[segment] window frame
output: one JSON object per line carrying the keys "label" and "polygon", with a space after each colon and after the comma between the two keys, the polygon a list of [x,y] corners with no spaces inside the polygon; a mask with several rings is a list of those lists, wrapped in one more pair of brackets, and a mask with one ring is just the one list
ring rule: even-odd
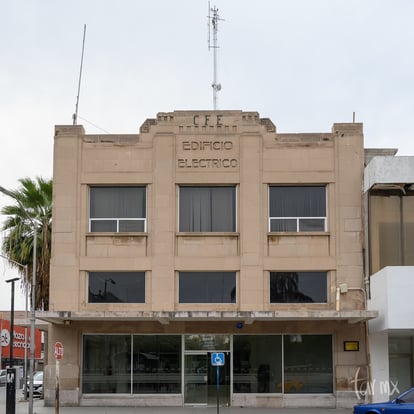
{"label": "window frame", "polygon": [[[95,234],[98,233],[147,233],[147,223],[148,201],[148,186],[145,184],[128,185],[120,184],[114,185],[110,184],[106,185],[98,185],[88,184],[89,196],[88,221],[88,231]],[[144,217],[127,218],[119,217],[91,217],[91,205],[92,199],[91,192],[92,188],[138,188],[143,189],[144,193],[145,201],[145,206]],[[126,231],[120,231],[120,221],[144,221],[144,231],[134,231],[130,232]],[[92,223],[100,221],[111,221],[116,223],[116,231],[102,231],[92,230]]]}
{"label": "window frame", "polygon": [[[202,234],[210,234],[225,233],[230,234],[238,232],[238,184],[219,184],[221,185],[213,184],[197,184],[187,183],[185,184],[177,184],[178,191],[177,202],[177,227],[179,233],[185,233],[193,235]],[[185,230],[181,230],[181,222],[180,218],[181,210],[181,192],[180,194],[182,188],[190,188],[188,187],[197,188],[230,188],[234,189],[234,229],[230,231],[213,231],[207,230],[197,231]]]}
{"label": "window frame", "polygon": [[[268,233],[324,233],[328,231],[328,188],[327,184],[306,184],[288,185],[272,184],[268,184]],[[290,188],[299,187],[305,187],[309,188],[314,187],[319,188],[323,187],[325,191],[325,216],[278,216],[280,217],[270,215],[271,205],[271,196],[270,192],[272,187],[283,187]],[[285,231],[281,230],[273,231],[272,228],[272,220],[287,220],[296,221],[295,230],[289,230]],[[301,222],[307,220],[323,220],[323,230],[301,230]]]}

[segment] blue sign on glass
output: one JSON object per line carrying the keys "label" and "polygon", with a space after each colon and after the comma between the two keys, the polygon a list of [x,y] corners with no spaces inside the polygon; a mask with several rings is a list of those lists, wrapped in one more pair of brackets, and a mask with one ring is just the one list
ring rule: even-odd
{"label": "blue sign on glass", "polygon": [[211,365],[214,366],[224,366],[225,364],[225,357],[224,353],[212,353],[211,356]]}

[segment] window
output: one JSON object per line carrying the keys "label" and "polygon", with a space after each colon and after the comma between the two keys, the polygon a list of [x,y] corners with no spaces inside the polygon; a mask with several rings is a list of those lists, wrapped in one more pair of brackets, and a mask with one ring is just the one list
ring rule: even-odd
{"label": "window", "polygon": [[106,394],[110,393],[125,394],[156,394],[181,393],[181,336],[177,335],[83,335],[82,393],[87,394]]}
{"label": "window", "polygon": [[146,187],[117,186],[115,187],[90,187],[90,232],[146,232]]}
{"label": "window", "polygon": [[88,299],[89,303],[145,303],[145,272],[89,272],[89,290]]}
{"label": "window", "polygon": [[396,195],[393,190],[387,191],[374,191],[370,193],[369,206],[370,257],[372,274],[387,266],[414,266],[414,256],[412,253],[414,242],[414,192],[407,189],[404,196],[400,190]]}
{"label": "window", "polygon": [[236,272],[179,272],[179,303],[236,303]]}
{"label": "window", "polygon": [[326,190],[325,186],[269,186],[269,231],[274,232],[321,232],[326,231]]}
{"label": "window", "polygon": [[282,393],[282,335],[235,335],[233,339],[233,393]]}
{"label": "window", "polygon": [[196,186],[181,186],[179,198],[179,231],[184,232],[232,232],[236,231],[236,189],[234,186],[230,187]]}
{"label": "window", "polygon": [[327,303],[327,272],[270,272],[270,303]]}
{"label": "window", "polygon": [[235,335],[233,339],[233,393],[283,393],[288,394],[333,393],[333,362],[332,335],[316,335],[288,334],[286,335]]}
{"label": "window", "polygon": [[283,349],[284,355],[284,393],[290,394],[323,393],[333,393],[333,366],[332,335],[284,335],[284,345]]}
{"label": "window", "polygon": [[133,335],[133,394],[140,394],[165,393],[181,393],[181,336],[177,335],[173,336],[167,335]]}

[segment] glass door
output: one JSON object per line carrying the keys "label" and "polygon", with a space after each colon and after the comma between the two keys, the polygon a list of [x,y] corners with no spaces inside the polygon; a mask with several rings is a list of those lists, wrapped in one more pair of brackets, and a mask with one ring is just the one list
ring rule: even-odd
{"label": "glass door", "polygon": [[219,368],[219,372],[218,391],[217,389],[217,368],[211,365],[211,352],[205,352],[201,353],[196,353],[186,354],[184,360],[185,365],[184,370],[184,404],[217,405],[217,392],[218,392],[219,402],[220,406],[230,406],[230,361],[229,352],[225,352],[225,365]]}
{"label": "glass door", "polygon": [[197,354],[186,354],[184,360],[184,404],[197,404],[208,405],[208,373],[209,369],[208,364],[208,354],[205,352]]}
{"label": "glass door", "polygon": [[218,390],[219,404],[221,406],[230,406],[230,352],[224,352],[225,358],[225,365],[220,367],[218,371],[219,375],[219,387],[217,391],[217,367],[211,365],[211,353],[208,354],[208,405],[217,405],[217,392]]}

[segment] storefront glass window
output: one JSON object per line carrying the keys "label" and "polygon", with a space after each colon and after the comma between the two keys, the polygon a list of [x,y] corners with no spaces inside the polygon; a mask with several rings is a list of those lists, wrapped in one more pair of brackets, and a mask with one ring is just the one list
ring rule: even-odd
{"label": "storefront glass window", "polygon": [[233,341],[233,393],[282,393],[282,335],[236,335]]}
{"label": "storefront glass window", "polygon": [[83,338],[83,364],[82,387],[83,393],[87,393],[98,394],[102,393],[106,394],[111,393],[131,393],[131,335],[85,335]]}
{"label": "storefront glass window", "polygon": [[181,393],[181,336],[177,335],[85,335],[83,341],[82,392],[86,394],[131,394],[131,384],[133,393],[141,394],[166,393]]}
{"label": "storefront glass window", "polygon": [[284,335],[284,393],[290,394],[297,393],[333,393],[333,367],[332,344],[332,339],[331,335]]}
{"label": "storefront glass window", "polygon": [[134,335],[133,340],[133,393],[141,394],[162,393],[181,393],[181,336],[145,335]]}

